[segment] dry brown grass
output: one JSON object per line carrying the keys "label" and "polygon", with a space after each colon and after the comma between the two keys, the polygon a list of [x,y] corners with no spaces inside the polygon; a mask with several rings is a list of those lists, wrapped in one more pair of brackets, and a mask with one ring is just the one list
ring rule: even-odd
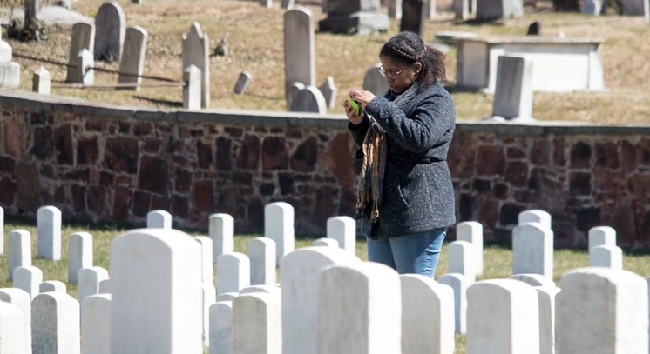
{"label": "dry brown grass", "polygon": [[[198,22],[209,37],[212,49],[221,37],[228,35],[230,53],[228,57],[211,57],[211,108],[235,109],[286,110],[284,97],[283,13],[277,0],[274,9],[264,9],[255,1],[197,0],[189,1],[148,0],[138,6],[129,0],[119,0],[127,15],[127,25],[138,25],[149,31],[145,75],[181,80],[181,36],[188,31],[193,22]],[[540,119],[590,122],[597,124],[645,124],[650,118],[650,97],[647,92],[650,87],[650,42],[644,40],[650,36],[650,26],[640,18],[614,16],[594,17],[552,12],[542,7],[535,10],[530,9],[524,18],[510,19],[498,24],[455,24],[448,9],[449,1],[438,1],[440,18],[426,23],[425,41],[433,41],[436,33],[442,30],[468,30],[484,35],[524,35],[531,21],[541,22],[543,36],[555,36],[560,29],[568,36],[604,37],[607,41],[602,48],[607,92],[535,93],[533,115]],[[360,87],[365,72],[376,60],[381,44],[398,31],[399,23],[393,20],[389,33],[359,37],[316,32],[316,84],[333,75],[339,91],[338,103],[343,103],[343,94],[350,88]],[[178,108],[182,105],[181,88],[162,88],[144,88],[137,92],[127,91],[55,89],[52,94],[79,97],[94,101],[147,107]],[[70,26],[58,25],[49,28],[47,42],[29,44],[10,42],[15,52],[66,62],[69,49]],[[460,120],[475,120],[487,116],[491,113],[492,96],[484,93],[452,91]],[[246,95],[238,96],[231,93],[241,70],[249,71],[254,79]],[[32,74],[42,63],[17,58],[23,67],[21,88],[30,90]],[[92,18],[104,0],[81,0],[74,3],[76,11]],[[447,57],[449,88],[454,86],[456,75],[456,51],[452,48]],[[316,22],[323,17],[318,1],[297,1],[299,5],[311,9]],[[45,63],[55,82],[65,80],[65,69]],[[118,80],[114,74],[95,73],[95,83],[113,83]],[[117,69],[117,64],[96,63],[100,68]],[[330,113],[343,114],[342,107],[338,104]]]}

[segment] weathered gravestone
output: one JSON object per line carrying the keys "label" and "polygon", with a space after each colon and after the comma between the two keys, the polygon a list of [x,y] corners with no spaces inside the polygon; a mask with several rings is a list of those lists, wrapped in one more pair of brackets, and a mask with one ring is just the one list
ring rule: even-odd
{"label": "weathered gravestone", "polygon": [[37,71],[35,71],[32,77],[32,91],[44,95],[49,95],[51,91],[51,76],[48,70],[41,66]]}
{"label": "weathered gravestone", "polygon": [[293,97],[289,111],[298,112],[309,112],[321,114],[327,114],[327,105],[325,99],[320,91],[316,88],[312,86],[309,86],[304,89],[297,91]]}
{"label": "weathered gravestone", "polygon": [[533,65],[531,60],[524,57],[504,56],[498,57],[496,85],[492,111],[492,117],[502,117],[506,119],[532,119],[533,92],[532,87],[532,83]]}
{"label": "weathered gravestone", "polygon": [[80,343],[80,310],[78,301],[66,293],[60,292],[47,292],[38,295],[33,300],[31,306],[32,348],[34,353],[60,353],[79,354],[81,350]]}
{"label": "weathered gravestone", "polygon": [[91,23],[79,22],[72,25],[69,58],[67,70],[66,82],[81,82],[78,72],[80,71],[77,67],[81,64],[79,60],[79,52],[82,50],[88,50],[92,53],[94,51],[95,31],[95,25]]}
{"label": "weathered gravestone", "polygon": [[121,6],[116,2],[107,2],[100,7],[95,18],[95,38],[94,59],[107,62],[121,61],[122,52],[125,36],[125,26],[126,22],[124,12]]}
{"label": "weathered gravestone", "polygon": [[0,87],[13,88],[17,88],[20,83],[20,64],[11,61],[12,57],[12,50],[11,46],[0,38]]}
{"label": "weathered gravestone", "polygon": [[400,24],[400,31],[411,31],[417,33],[421,37],[423,37],[424,31],[424,5],[425,7],[424,0],[403,0],[402,16]]}
{"label": "weathered gravestone", "polygon": [[287,11],[284,16],[285,75],[285,96],[287,100],[287,107],[289,107],[293,97],[290,88],[293,84],[298,83],[307,86],[315,86],[315,38],[312,12],[307,9],[296,9]]}
{"label": "weathered gravestone", "polygon": [[363,80],[362,88],[371,92],[377,96],[383,97],[389,89],[389,86],[387,82],[385,76],[384,78],[379,69],[380,64],[377,65],[367,70]]}
{"label": "weathered gravestone", "polygon": [[622,16],[643,17],[648,21],[649,11],[649,2],[646,0],[620,0],[620,12]]}
{"label": "weathered gravestone", "polygon": [[491,20],[504,18],[519,17],[523,16],[523,0],[481,0],[477,2],[476,18],[482,20]]}
{"label": "weathered gravestone", "polygon": [[255,292],[236,297],[233,301],[233,322],[232,326],[233,344],[233,353],[251,353],[282,354],[282,344],[281,315],[280,304],[281,302],[279,293]]}
{"label": "weathered gravestone", "polygon": [[326,104],[329,109],[334,108],[336,102],[337,90],[333,77],[328,76],[323,82],[319,88],[318,88],[322,94],[325,100]]}
{"label": "weathered gravestone", "polygon": [[142,80],[141,76],[143,75],[146,51],[146,45],[148,34],[146,30],[138,26],[128,27],[126,31],[123,53],[119,66],[118,83],[127,84],[134,84],[134,87],[128,87],[125,89],[139,90],[139,86]]}
{"label": "weathered gravestone", "polygon": [[234,93],[237,94],[241,95],[245,93],[249,86],[252,80],[252,75],[247,71],[242,71],[239,76],[237,81],[234,87]]}
{"label": "weathered gravestone", "polygon": [[319,22],[319,29],[323,31],[338,33],[355,33],[359,35],[367,35],[379,31],[388,31],[389,27],[389,17],[381,11],[381,5],[379,0],[329,0],[327,4],[327,17]]}
{"label": "weathered gravestone", "polygon": [[189,33],[182,35],[182,66],[183,70],[187,70],[187,68],[193,65],[200,71],[201,81],[201,85],[200,108],[208,108],[210,103],[210,76],[209,53],[209,37],[201,31],[200,23],[194,22],[191,27]]}
{"label": "weathered gravestone", "polygon": [[23,0],[24,10],[24,28],[27,29],[32,28],[34,23],[38,20],[37,16],[42,7],[42,0]]}

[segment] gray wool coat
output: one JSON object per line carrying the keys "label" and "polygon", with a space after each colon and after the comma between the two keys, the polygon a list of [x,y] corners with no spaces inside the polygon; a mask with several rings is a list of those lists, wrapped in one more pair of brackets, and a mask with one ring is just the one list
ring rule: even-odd
{"label": "gray wool coat", "polygon": [[456,223],[454,191],[448,165],[446,160],[455,128],[456,114],[454,105],[448,92],[439,84],[426,86],[418,85],[414,95],[409,95],[407,99],[396,100],[398,96],[389,90],[384,97],[375,97],[366,107],[363,122],[358,125],[349,124],[349,130],[356,144],[360,147],[370,125],[368,115],[371,115],[385,132],[388,147],[378,225],[371,237],[375,239],[385,239],[433,229],[448,227]]}

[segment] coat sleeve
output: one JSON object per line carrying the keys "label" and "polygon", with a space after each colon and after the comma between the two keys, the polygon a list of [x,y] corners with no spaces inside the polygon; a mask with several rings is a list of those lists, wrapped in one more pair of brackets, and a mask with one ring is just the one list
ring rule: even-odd
{"label": "coat sleeve", "polygon": [[364,115],[363,119],[361,124],[357,125],[348,122],[348,129],[356,145],[359,147],[362,145],[364,139],[368,129],[370,125],[368,116]]}
{"label": "coat sleeve", "polygon": [[374,98],[366,108],[366,112],[376,118],[379,125],[383,128],[393,141],[397,143],[402,149],[416,153],[424,152],[449,139],[450,133],[453,129],[451,116],[455,117],[455,111],[452,104],[444,96],[434,95],[423,99],[417,105],[412,114],[407,117],[399,106],[385,98],[379,97]]}

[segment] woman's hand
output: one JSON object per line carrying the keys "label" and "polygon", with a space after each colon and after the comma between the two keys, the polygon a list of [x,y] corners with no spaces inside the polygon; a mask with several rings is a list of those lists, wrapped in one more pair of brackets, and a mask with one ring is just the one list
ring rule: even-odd
{"label": "woman's hand", "polygon": [[354,109],[346,99],[343,104],[347,116],[350,123],[357,125],[361,124],[363,120],[363,111],[359,109],[359,114],[357,115]]}
{"label": "woman's hand", "polygon": [[350,90],[348,94],[349,94],[349,97],[361,104],[362,108],[364,110],[371,100],[375,98],[375,96],[372,92],[365,90]]}

